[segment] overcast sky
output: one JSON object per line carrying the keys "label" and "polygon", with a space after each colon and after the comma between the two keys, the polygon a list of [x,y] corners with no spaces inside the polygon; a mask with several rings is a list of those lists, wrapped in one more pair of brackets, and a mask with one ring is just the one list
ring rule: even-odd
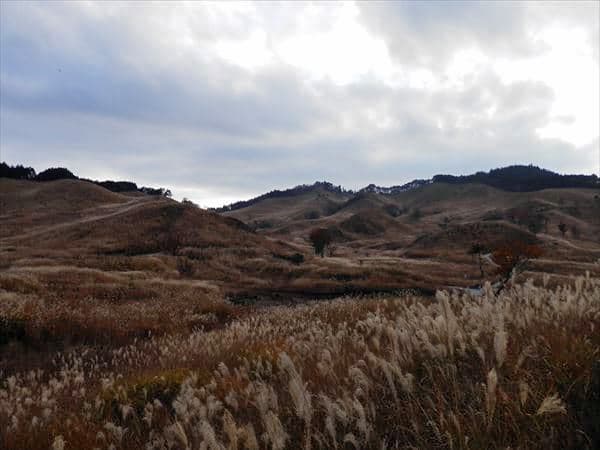
{"label": "overcast sky", "polygon": [[516,163],[531,163],[564,173],[597,173],[600,147],[599,2],[501,2],[277,3],[102,3],[74,2],[0,3],[0,148],[2,161],[31,165],[38,170],[51,166],[66,166],[80,176],[96,179],[127,179],[143,185],[171,187],[176,198],[187,197],[204,206],[215,206],[250,197],[271,190],[324,179],[354,189],[372,183],[394,185],[440,173],[463,174]]}

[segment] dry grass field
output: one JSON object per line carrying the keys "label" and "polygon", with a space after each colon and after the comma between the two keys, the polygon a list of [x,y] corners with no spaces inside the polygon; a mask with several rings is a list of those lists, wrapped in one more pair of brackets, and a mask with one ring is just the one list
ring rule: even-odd
{"label": "dry grass field", "polygon": [[[65,180],[44,183],[0,179],[0,449],[297,449],[383,449],[598,448],[600,415],[600,205],[593,190],[569,189],[512,194],[477,185],[453,186],[432,185],[392,196],[370,194],[353,199],[319,190],[294,199],[279,198],[221,215],[161,197],[112,193],[88,182]],[[490,283],[498,280],[498,264],[488,253],[479,259],[468,251],[476,241],[491,249],[514,240],[535,244],[541,251],[498,295]],[[336,239],[324,259],[314,254],[307,235],[316,225],[336,229]],[[532,232],[522,221],[523,211],[537,211],[546,219],[545,228]],[[565,222],[577,231],[562,235],[556,224]],[[482,290],[466,290],[487,280]]]}
{"label": "dry grass field", "polygon": [[285,448],[467,448],[478,449],[501,448],[597,448],[600,441],[599,421],[600,369],[600,282],[591,278],[578,278],[574,285],[553,290],[527,283],[495,296],[489,287],[482,297],[441,293],[429,301],[414,296],[342,299],[294,308],[277,306],[234,320],[222,328],[134,340],[128,345],[116,348],[97,347],[60,353],[47,368],[18,372],[4,378],[0,396],[1,447],[6,448],[230,449]]}

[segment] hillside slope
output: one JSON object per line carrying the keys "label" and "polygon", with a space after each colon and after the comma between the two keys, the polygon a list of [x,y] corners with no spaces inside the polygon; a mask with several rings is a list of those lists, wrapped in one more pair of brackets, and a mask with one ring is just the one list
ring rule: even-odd
{"label": "hillside slope", "polygon": [[263,266],[280,263],[281,259],[294,253],[295,248],[281,242],[253,233],[242,222],[163,197],[143,195],[134,197],[117,194],[87,182],[75,180],[62,180],[43,183],[30,181],[2,179],[0,199],[1,211],[0,257],[4,268],[39,279],[37,275],[51,267],[62,267],[52,277],[58,280],[72,267],[84,267],[95,270],[140,271],[139,277],[157,277],[164,280],[186,277],[203,280],[219,289],[236,285],[252,284]]}
{"label": "hillside slope", "polygon": [[[295,197],[279,197],[275,202],[264,200],[239,210],[223,213],[255,225],[259,220],[270,225],[256,228],[260,234],[287,241],[311,251],[308,237],[312,228],[328,227],[334,240],[330,248],[331,264],[344,260],[348,264],[357,265],[357,271],[372,270],[384,275],[386,268],[393,267],[403,273],[392,275],[398,279],[411,279],[414,285],[421,285],[419,278],[424,277],[435,285],[466,285],[480,283],[476,261],[469,252],[476,242],[488,251],[514,241],[533,243],[541,249],[543,256],[529,265],[531,271],[552,273],[556,275],[571,273],[600,273],[600,202],[597,190],[580,188],[554,189],[526,192],[511,192],[480,184],[449,184],[437,182],[394,193],[379,193],[374,190],[359,192],[340,204],[333,214],[305,219],[289,212],[300,206],[309,211],[313,200],[316,205],[317,195],[305,195],[300,203]],[[493,274],[496,268],[488,256],[484,261],[484,273]],[[558,227],[564,225],[564,234]]]}
{"label": "hillside slope", "polygon": [[[437,182],[393,194],[383,194],[375,192],[360,192],[351,196],[342,202],[337,198],[336,208],[329,214],[308,215],[308,211],[319,211],[323,206],[324,195],[316,191],[298,197],[293,196],[262,200],[244,208],[222,213],[227,216],[237,218],[267,234],[278,235],[291,234],[297,237],[306,236],[311,228],[317,226],[340,227],[354,215],[360,213],[354,221],[369,221],[379,223],[378,227],[384,227],[378,234],[398,228],[407,233],[407,225],[415,235],[432,231],[449,223],[461,223],[494,220],[502,220],[536,228],[532,221],[543,221],[543,230],[552,235],[559,235],[558,224],[563,222],[580,238],[593,240],[600,225],[600,198],[597,190],[580,188],[564,189],[551,189],[529,192],[510,192],[479,184],[449,184]],[[395,224],[405,225],[396,228]]]}
{"label": "hillside slope", "polygon": [[[43,300],[58,298],[78,303],[87,297],[87,305],[118,301],[125,307],[135,299],[163,304],[176,296],[190,301],[208,296],[227,297],[241,303],[285,302],[350,293],[365,293],[414,288],[429,292],[438,287],[475,285],[481,282],[480,270],[469,250],[476,241],[491,246],[515,239],[537,242],[545,255],[530,266],[537,276],[542,272],[555,274],[558,281],[566,273],[599,273],[600,204],[594,190],[576,189],[549,190],[527,193],[510,193],[479,185],[447,185],[435,183],[392,195],[369,192],[354,196],[346,191],[331,191],[320,187],[292,195],[265,199],[244,208],[219,214],[162,197],[145,195],[133,197],[114,193],[84,181],[63,180],[44,183],[18,180],[1,180],[0,289],[19,297]],[[325,258],[315,256],[307,236],[313,227],[328,227],[335,238]],[[568,227],[564,237],[557,227],[562,222]],[[493,264],[488,261],[486,271],[493,277]],[[260,221],[268,222],[269,226],[256,226]]]}

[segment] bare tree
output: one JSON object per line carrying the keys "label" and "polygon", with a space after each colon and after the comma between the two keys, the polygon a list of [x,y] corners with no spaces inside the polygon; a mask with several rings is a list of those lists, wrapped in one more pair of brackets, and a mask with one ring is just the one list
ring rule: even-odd
{"label": "bare tree", "polygon": [[558,224],[558,228],[561,233],[562,237],[564,237],[567,230],[567,225],[564,223],[562,222]]}
{"label": "bare tree", "polygon": [[325,250],[327,246],[331,243],[332,237],[330,231],[326,228],[314,228],[310,233],[309,238],[312,244],[316,254],[318,254],[324,257]]}
{"label": "bare tree", "polygon": [[480,243],[477,243],[473,244],[468,253],[474,257],[477,256],[478,264],[480,272],[480,276],[482,284],[485,278],[485,274],[483,266],[482,254],[486,252],[486,248],[481,244]]}

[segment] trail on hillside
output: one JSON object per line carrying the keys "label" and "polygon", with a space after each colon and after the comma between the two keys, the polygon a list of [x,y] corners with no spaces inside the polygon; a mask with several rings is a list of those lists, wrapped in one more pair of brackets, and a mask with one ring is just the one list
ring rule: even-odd
{"label": "trail on hillside", "polygon": [[39,227],[32,231],[10,237],[0,238],[0,242],[7,243],[39,236],[44,234],[82,224],[110,218],[124,214],[140,207],[154,200],[143,197],[135,198],[124,203],[120,203],[106,204],[91,208],[84,211],[96,212],[102,210],[117,208],[115,210],[101,214],[95,214],[73,220],[51,225]]}

